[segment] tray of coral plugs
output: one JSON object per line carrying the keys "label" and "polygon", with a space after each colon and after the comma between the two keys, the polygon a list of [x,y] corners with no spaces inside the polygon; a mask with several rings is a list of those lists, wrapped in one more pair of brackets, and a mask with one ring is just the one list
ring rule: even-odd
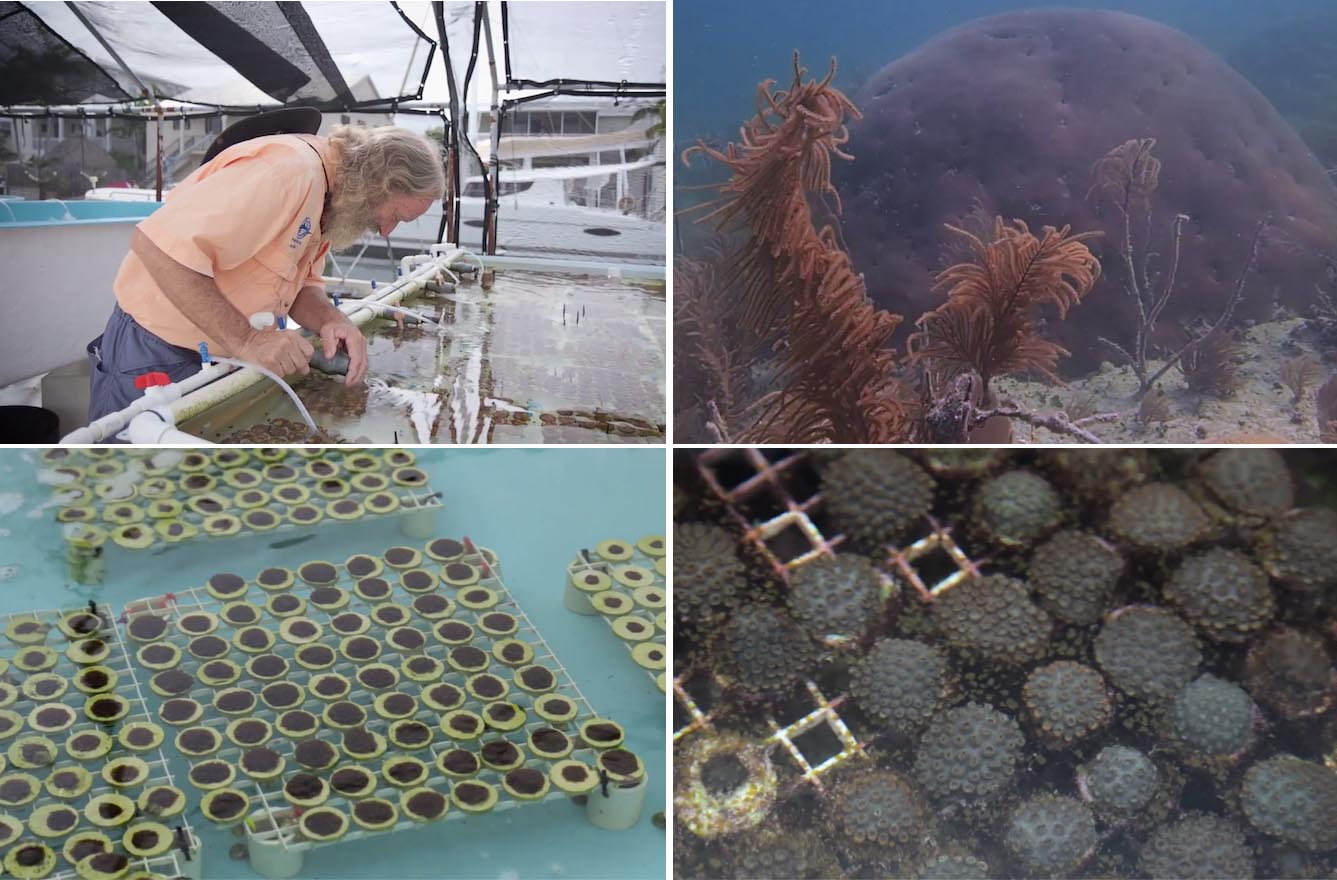
{"label": "tray of coral plugs", "polygon": [[327,521],[349,522],[395,515],[430,514],[442,505],[411,450],[266,447],[251,449],[185,450],[91,448],[51,448],[42,453],[44,481],[52,486],[52,502],[66,542],[66,557],[72,577],[80,583],[100,583],[108,562],[107,552],[153,552],[181,542],[274,532],[282,541]]}
{"label": "tray of coral plugs", "polygon": [[181,785],[206,820],[222,826],[243,825],[245,833],[282,849],[301,849],[587,793],[603,785],[636,785],[646,769],[635,754],[622,747],[624,732],[614,720],[599,717],[504,584],[496,555],[466,540],[443,539],[335,560],[309,560],[287,567],[213,574],[206,583],[135,603],[125,610],[125,629],[151,712],[168,748],[189,766]]}
{"label": "tray of coral plugs", "polygon": [[600,615],[612,632],[627,648],[632,664],[648,673],[662,693],[667,691],[667,607],[669,594],[665,580],[667,572],[667,542],[663,534],[642,536],[636,543],[619,539],[609,539],[599,542],[594,549],[582,548],[567,566],[564,603],[568,610],[585,615]]}
{"label": "tray of coral plugs", "polygon": [[719,449],[679,457],[675,466],[674,667],[675,876],[1107,877],[1331,877],[1337,866],[1337,466],[1329,451],[1219,450],[894,450],[811,451]]}
{"label": "tray of coral plugs", "polygon": [[665,386],[666,317],[664,281],[502,269],[486,285],[465,273],[459,285],[413,303],[419,315],[409,324],[381,317],[366,325],[369,372],[367,382],[347,387],[340,378],[315,372],[292,383],[320,430],[320,438],[309,436],[295,406],[279,387],[270,383],[224,401],[178,426],[206,441],[237,444],[311,442],[462,444],[495,443],[664,443],[667,396]]}
{"label": "tray of coral plugs", "polygon": [[164,732],[143,699],[120,624],[108,610],[90,603],[90,607],[22,613],[0,618],[4,637],[0,647],[0,828],[0,849],[5,874],[23,880],[48,877],[111,880],[133,871],[142,876],[198,876],[198,843],[184,815],[189,797],[172,774],[163,753]]}

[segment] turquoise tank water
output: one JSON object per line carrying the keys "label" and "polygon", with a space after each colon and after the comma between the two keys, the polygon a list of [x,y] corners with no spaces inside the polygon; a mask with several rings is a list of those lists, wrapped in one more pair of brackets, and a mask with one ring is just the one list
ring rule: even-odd
{"label": "turquoise tank water", "polygon": [[[601,831],[585,820],[584,810],[561,798],[501,812],[431,824],[415,830],[348,841],[309,852],[301,876],[322,878],[539,877],[639,878],[665,876],[665,834],[651,819],[666,806],[665,698],[599,618],[578,616],[563,608],[564,571],[576,552],[607,538],[635,539],[665,532],[665,453],[650,449],[568,450],[418,450],[418,465],[443,495],[444,508],[436,513],[436,536],[467,537],[498,554],[505,583],[600,715],[617,720],[627,731],[626,746],[642,758],[650,777],[644,812],[636,826],[624,832]],[[0,449],[0,616],[32,609],[78,608],[91,599],[120,608],[137,598],[201,586],[212,573],[234,570],[247,576],[267,566],[293,567],[313,559],[342,560],[355,553],[378,553],[397,543],[417,543],[400,534],[397,517],[349,523],[322,522],[318,528],[193,542],[136,553],[114,548],[107,552],[104,583],[89,586],[71,581],[49,487],[38,482],[41,452],[30,450]],[[193,802],[185,816],[202,840],[204,877],[248,879],[257,876],[245,862],[228,859],[233,835],[210,825]],[[185,764],[169,745],[172,775],[184,789]]]}

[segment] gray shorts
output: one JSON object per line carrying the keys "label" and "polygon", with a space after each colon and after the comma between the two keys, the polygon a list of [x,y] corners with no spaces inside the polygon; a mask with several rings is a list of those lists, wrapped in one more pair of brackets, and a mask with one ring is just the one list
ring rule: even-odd
{"label": "gray shorts", "polygon": [[89,415],[90,422],[110,413],[123,409],[142,396],[143,392],[135,387],[135,378],[143,373],[165,372],[173,382],[181,381],[199,371],[202,366],[198,351],[170,344],[142,327],[116,304],[102,335],[88,344],[91,381]]}

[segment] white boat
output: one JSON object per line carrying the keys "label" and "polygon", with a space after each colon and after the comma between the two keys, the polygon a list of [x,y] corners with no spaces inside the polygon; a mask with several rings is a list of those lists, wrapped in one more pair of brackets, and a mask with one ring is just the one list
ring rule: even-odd
{"label": "white boat", "polygon": [[[544,171],[504,173],[498,208],[498,253],[518,255],[549,254],[588,255],[639,262],[664,262],[666,224],[633,214],[625,200],[623,209],[589,205],[571,180],[593,181],[587,169],[580,169],[579,177],[546,176]],[[461,200],[460,246],[476,250],[480,248],[484,219],[483,178],[474,176],[465,183]],[[400,252],[421,250],[436,242],[441,226],[441,204],[437,204],[414,222],[402,224],[390,238],[391,248]],[[602,174],[606,178],[655,165],[653,161],[621,165]],[[384,243],[378,238],[369,240],[369,251]]]}
{"label": "white boat", "polygon": [[[505,133],[498,139],[499,182],[498,186],[497,253],[516,255],[570,254],[639,262],[664,262],[667,251],[665,176],[662,140],[646,136],[646,121],[636,125],[629,122],[637,108],[624,105],[618,108],[560,98],[546,102],[546,109],[529,109],[507,123],[526,133]],[[465,177],[460,199],[460,246],[480,249],[485,213],[485,183],[481,174]],[[439,203],[414,222],[402,224],[388,239],[392,252],[419,251],[436,242],[443,226]],[[485,165],[492,159],[486,114],[472,114],[471,140]],[[363,241],[369,253],[384,253],[386,240],[370,235]],[[565,134],[562,127],[578,118],[584,129]]]}
{"label": "white boat", "polygon": [[[525,256],[544,255],[591,256],[620,261],[663,263],[667,252],[662,148],[641,132],[625,130],[589,135],[559,136],[508,136],[500,139],[499,158],[502,164],[498,213],[498,254]],[[442,206],[436,202],[420,219],[400,225],[387,241],[369,234],[352,251],[369,256],[394,258],[421,251],[438,242],[442,227]],[[484,180],[481,175],[465,178],[460,201],[460,246],[480,251],[485,212]],[[153,201],[157,195],[153,189],[95,188],[84,193],[89,200]],[[491,153],[485,134],[480,134],[480,155],[486,162]]]}

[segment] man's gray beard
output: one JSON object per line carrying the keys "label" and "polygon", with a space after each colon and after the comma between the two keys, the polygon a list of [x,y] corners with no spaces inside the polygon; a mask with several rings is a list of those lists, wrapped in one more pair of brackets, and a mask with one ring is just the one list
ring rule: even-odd
{"label": "man's gray beard", "polygon": [[373,231],[367,218],[372,215],[368,206],[360,205],[342,205],[337,196],[332,201],[326,221],[324,235],[330,242],[332,251],[338,252],[350,249],[367,233]]}

